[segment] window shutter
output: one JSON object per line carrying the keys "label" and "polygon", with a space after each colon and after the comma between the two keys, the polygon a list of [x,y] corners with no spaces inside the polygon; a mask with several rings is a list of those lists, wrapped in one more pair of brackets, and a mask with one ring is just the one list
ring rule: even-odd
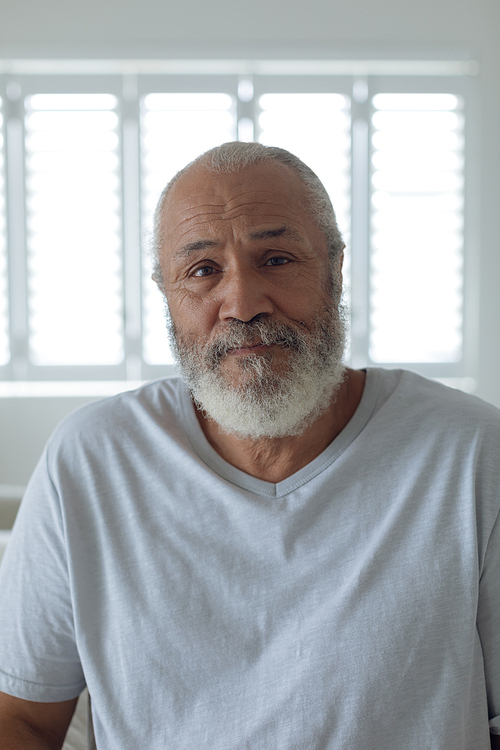
{"label": "window shutter", "polygon": [[[150,379],[174,372],[165,328],[163,299],[151,279],[149,258],[140,259],[139,237],[148,256],[153,211],[161,190],[177,171],[208,148],[236,138],[289,148],[316,172],[328,191],[347,247],[343,270],[345,303],[352,308],[352,348],[348,345],[346,356],[355,368],[369,365],[408,366],[427,376],[454,378],[474,374],[474,279],[464,273],[464,219],[469,237],[475,234],[474,196],[477,180],[477,122],[469,98],[477,85],[460,63],[451,74],[414,63],[412,76],[393,66],[386,74],[333,72],[330,67],[257,64],[252,72],[227,61],[209,70],[204,62],[146,72],[96,75],[92,66],[80,75],[67,60],[60,62],[64,75],[38,69],[9,76],[0,106],[0,378],[33,380]],[[464,187],[466,158],[468,197]]]}
{"label": "window shutter", "polygon": [[121,178],[117,104],[116,98],[109,94],[37,94],[27,98],[25,104],[25,155],[30,359],[36,365],[91,365],[118,364],[123,358],[122,272],[121,247]]}
{"label": "window shutter", "polygon": [[464,127],[462,103],[459,97],[449,94],[378,94],[373,98],[370,284],[370,359],[375,362],[399,363],[412,362],[457,362],[462,356],[463,281]]}

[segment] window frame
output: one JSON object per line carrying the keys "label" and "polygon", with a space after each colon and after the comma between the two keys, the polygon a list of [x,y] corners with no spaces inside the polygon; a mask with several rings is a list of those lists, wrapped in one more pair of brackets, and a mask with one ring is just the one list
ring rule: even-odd
{"label": "window frame", "polygon": [[[343,93],[351,98],[352,115],[351,264],[353,282],[351,292],[351,366],[404,367],[434,378],[474,378],[476,374],[479,285],[478,255],[476,251],[478,219],[477,187],[479,183],[476,66],[459,61],[444,75],[436,74],[446,70],[445,60],[432,66],[415,63],[408,75],[408,64],[392,65],[366,65],[323,66],[322,70],[306,61],[294,61],[289,70],[279,70],[279,61],[251,65],[236,62],[205,67],[201,61],[180,71],[164,72],[159,61],[154,72],[140,71],[141,66],[117,61],[115,72],[96,73],[96,66],[76,68],[75,74],[65,71],[61,60],[60,71],[41,66],[39,72],[22,72],[0,75],[0,93],[3,102],[6,172],[7,247],[11,360],[0,368],[0,381],[138,381],[164,377],[176,373],[173,365],[151,365],[142,358],[142,284],[145,238],[151,229],[142,225],[141,204],[140,104],[142,96],[154,92],[232,93],[237,103],[237,119],[248,116],[257,124],[259,96],[264,93],[319,92]],[[35,365],[28,358],[28,334],[25,212],[16,210],[17,205],[25,206],[24,143],[24,97],[36,93],[109,93],[117,96],[120,130],[123,273],[124,362],[113,366]],[[369,223],[371,163],[371,100],[376,93],[455,93],[463,98],[465,114],[465,177],[463,325],[463,356],[458,363],[375,363],[370,360],[368,349],[369,315]],[[252,78],[255,97],[249,103],[237,99],[237,85],[240,78]],[[352,91],[356,80],[367,84],[367,101],[356,101]],[[362,143],[368,157],[359,162],[357,148]],[[13,138],[17,137],[19,153],[15,162]],[[20,99],[15,97],[16,85],[21,91]],[[256,126],[255,141],[259,134]]]}

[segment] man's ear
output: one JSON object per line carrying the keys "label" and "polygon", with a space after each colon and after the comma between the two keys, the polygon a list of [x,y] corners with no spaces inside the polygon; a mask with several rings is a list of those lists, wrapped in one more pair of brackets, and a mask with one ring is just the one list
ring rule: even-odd
{"label": "man's ear", "polygon": [[342,273],[344,258],[344,250],[346,246],[344,244],[342,251],[340,252],[338,261],[339,265],[339,269],[338,269],[341,276],[342,278]]}
{"label": "man's ear", "polygon": [[334,262],[333,267],[334,272],[338,274],[338,275],[342,284],[343,279],[342,274],[344,258],[344,252],[345,244],[341,251],[337,255]]}
{"label": "man's ear", "polygon": [[162,294],[166,296],[165,286],[163,274],[158,266],[152,273],[151,278],[157,285]]}

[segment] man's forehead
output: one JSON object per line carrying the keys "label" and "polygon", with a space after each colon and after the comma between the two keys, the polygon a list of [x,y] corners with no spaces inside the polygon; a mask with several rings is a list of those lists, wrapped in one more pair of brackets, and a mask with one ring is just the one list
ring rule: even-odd
{"label": "man's forehead", "polygon": [[193,166],[180,176],[170,193],[170,201],[181,207],[193,200],[201,200],[208,199],[215,205],[222,205],[228,200],[236,199],[240,195],[262,195],[264,200],[267,193],[267,201],[273,193],[279,199],[282,195],[303,197],[303,184],[297,174],[288,166],[275,162],[264,162],[248,166],[236,171],[220,172],[214,172],[202,164]]}
{"label": "man's forehead", "polygon": [[188,230],[201,230],[217,221],[240,219],[249,226],[262,224],[262,231],[279,228],[286,225],[291,232],[294,222],[310,224],[310,218],[305,206],[302,183],[294,172],[284,165],[263,163],[232,173],[214,173],[203,167],[192,168],[182,175],[172,189],[165,202],[163,213],[163,226],[165,235],[177,235]]}

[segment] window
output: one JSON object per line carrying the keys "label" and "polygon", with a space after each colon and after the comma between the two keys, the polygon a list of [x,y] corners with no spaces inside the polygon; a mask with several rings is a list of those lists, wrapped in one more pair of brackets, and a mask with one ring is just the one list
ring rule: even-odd
{"label": "window", "polygon": [[372,128],[370,280],[370,359],[375,362],[459,362],[463,352],[463,231],[464,181],[463,101],[459,97],[448,94],[377,94],[373,99]]}
{"label": "window", "polygon": [[388,75],[375,71],[361,76],[312,67],[306,75],[307,63],[282,68],[277,64],[236,71],[230,62],[215,70],[153,71],[74,75],[25,72],[1,78],[0,122],[0,378],[19,380],[139,380],[168,375],[172,365],[164,325],[163,300],[150,279],[148,240],[153,210],[161,190],[175,172],[203,151],[226,140],[254,140],[291,149],[317,172],[330,194],[347,246],[344,275],[351,314],[350,357],[354,366],[377,365],[408,366],[434,377],[462,377],[473,374],[467,319],[468,294],[466,280],[467,165],[474,147],[468,120],[473,68],[459,63],[440,76],[439,63],[430,76],[404,66]]}
{"label": "window", "polygon": [[28,333],[29,357],[34,366],[53,365],[111,365],[120,363],[124,356],[121,276],[122,272],[120,166],[117,103],[116,97],[105,94],[36,94],[25,98],[25,202],[28,301]]}

